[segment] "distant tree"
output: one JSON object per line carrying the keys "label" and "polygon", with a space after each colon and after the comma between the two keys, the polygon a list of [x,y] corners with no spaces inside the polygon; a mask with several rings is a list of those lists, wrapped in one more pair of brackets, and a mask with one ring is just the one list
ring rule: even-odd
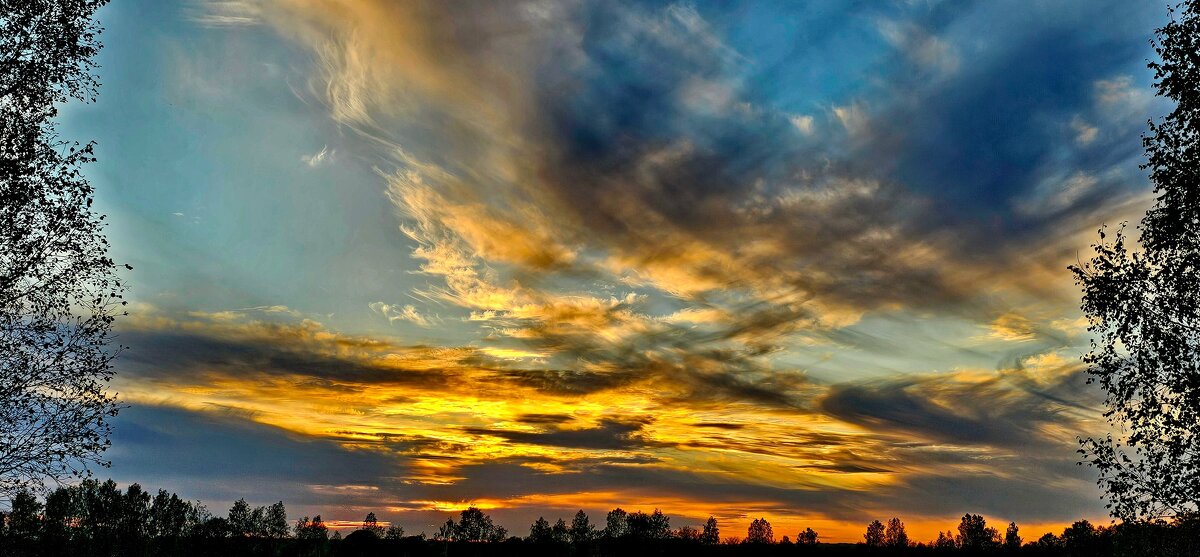
{"label": "distant tree", "polygon": [[627,531],[628,535],[636,539],[647,540],[668,539],[671,534],[669,518],[656,508],[650,515],[640,511],[630,514],[626,518]]}
{"label": "distant tree", "polygon": [[949,531],[945,532],[940,532],[939,530],[937,539],[933,543],[933,548],[945,550],[957,548],[956,543],[953,533]]}
{"label": "distant tree", "polygon": [[780,541],[779,543],[782,545],[793,545],[793,543],[789,537],[790,536],[784,535]]}
{"label": "distant tree", "polygon": [[608,538],[621,538],[628,534],[628,514],[622,509],[618,507],[606,514],[606,526],[604,530],[604,536]]}
{"label": "distant tree", "polygon": [[456,524],[452,518],[448,518],[446,522],[438,529],[434,536],[434,540],[445,541],[449,541],[455,538]]}
{"label": "distant tree", "polygon": [[909,539],[902,521],[898,518],[892,518],[887,523],[883,542],[885,546],[892,547],[908,547],[909,543]]}
{"label": "distant tree", "polygon": [[15,495],[10,503],[10,507],[5,524],[6,535],[9,539],[35,541],[40,537],[41,525],[40,516],[44,507],[32,492],[27,490],[22,490]]}
{"label": "distant tree", "polygon": [[491,518],[476,507],[470,507],[460,513],[460,519],[457,525],[452,525],[451,539],[458,541],[470,541],[474,542],[489,541],[498,542],[507,537],[507,532],[504,528],[494,524]]}
{"label": "distant tree", "polygon": [[146,527],[148,523],[151,498],[149,494],[143,490],[139,484],[133,483],[127,489],[121,501],[121,507],[119,511],[118,536],[126,552],[135,553],[147,534]]}
{"label": "distant tree", "polygon": [[177,538],[182,537],[187,520],[187,513],[184,506],[184,501],[160,488],[151,503],[147,525],[148,530],[151,536],[157,538]]}
{"label": "distant tree", "polygon": [[742,541],[740,537],[736,536],[728,536],[722,539],[721,544],[726,545],[739,545]]}
{"label": "distant tree", "polygon": [[1003,544],[1004,548],[1011,550],[1015,550],[1020,548],[1022,543],[1022,539],[1019,534],[1019,529],[1015,522],[1011,522],[1006,529]]}
{"label": "distant tree", "polygon": [[771,544],[775,542],[773,531],[769,522],[764,518],[760,518],[752,521],[748,527],[747,536],[743,542],[753,544]]}
{"label": "distant tree", "polygon": [[389,540],[398,540],[404,537],[405,532],[402,526],[391,524],[386,529],[382,538]]}
{"label": "distant tree", "polygon": [[1060,538],[1062,546],[1067,549],[1070,554],[1075,555],[1083,555],[1094,554],[1096,549],[1095,547],[1097,540],[1097,530],[1089,521],[1085,520],[1075,521],[1070,527],[1066,528]]}
{"label": "distant tree", "polygon": [[377,538],[383,538],[385,527],[379,526],[377,518],[374,512],[369,512],[364,519],[360,528],[360,530],[369,532]]}
{"label": "distant tree", "polygon": [[110,479],[101,483],[91,478],[80,483],[81,524],[87,537],[99,552],[116,551],[117,533],[123,502],[123,495],[114,481]]}
{"label": "distant tree", "polygon": [[569,530],[570,541],[577,545],[588,543],[595,538],[596,534],[595,527],[591,525],[587,515],[581,508],[574,517]]}
{"label": "distant tree", "polygon": [[1062,547],[1062,540],[1052,533],[1046,533],[1038,539],[1034,544],[1036,547],[1047,550],[1057,549]]}
{"label": "distant tree", "polygon": [[552,539],[551,527],[548,521],[544,517],[540,517],[530,526],[530,534],[526,539],[532,543],[550,543]]}
{"label": "distant tree", "polygon": [[202,539],[216,539],[230,537],[230,530],[228,520],[223,517],[207,516],[197,527],[194,532],[195,537]]}
{"label": "distant tree", "polygon": [[677,529],[674,534],[673,537],[680,540],[688,542],[699,542],[701,537],[701,531],[694,527],[685,525]]}
{"label": "distant tree", "polygon": [[1123,226],[1109,243],[1103,228],[1091,261],[1070,268],[1083,291],[1082,306],[1095,340],[1083,359],[1088,365],[1089,381],[1097,381],[1106,394],[1106,417],[1120,436],[1080,440],[1083,460],[1095,467],[1111,513],[1121,519],[1173,517],[1200,511],[1200,436],[1195,433],[1200,419],[1200,273],[1200,163],[1200,57],[1200,0],[1180,1],[1168,24],[1156,30],[1153,44],[1160,60],[1148,65],[1154,71],[1157,94],[1175,101],[1175,109],[1158,123],[1151,122],[1143,141],[1156,200],[1139,224],[1139,246],[1129,247]]}
{"label": "distant tree", "polygon": [[328,538],[328,530],[320,515],[316,515],[311,520],[306,516],[296,522],[295,531],[296,538],[307,541],[318,540],[324,540]]}
{"label": "distant tree", "polygon": [[818,533],[811,528],[806,528],[805,530],[797,535],[797,543],[803,545],[817,545],[819,542],[819,538]]}
{"label": "distant tree", "polygon": [[989,549],[999,545],[999,535],[996,529],[986,526],[986,521],[982,516],[968,513],[962,517],[955,540],[956,545],[960,548],[975,551]]}
{"label": "distant tree", "polygon": [[884,547],[885,526],[877,520],[875,520],[868,524],[864,537],[865,544],[869,547]]}
{"label": "distant tree", "polygon": [[255,535],[256,527],[255,521],[253,515],[253,510],[244,498],[239,498],[231,507],[227,515],[227,519],[232,537],[250,537]]}
{"label": "distant tree", "polygon": [[288,537],[288,524],[286,510],[284,503],[280,501],[267,507],[263,515],[263,519],[261,530],[264,537],[271,539],[282,539]]}
{"label": "distant tree", "polygon": [[715,545],[719,543],[720,539],[720,535],[717,518],[710,516],[705,523],[700,538],[700,542],[707,545]]}
{"label": "distant tree", "polygon": [[67,553],[66,546],[72,537],[73,530],[79,519],[80,511],[75,489],[61,486],[46,495],[42,523],[42,532],[43,541],[47,546],[47,554],[63,554]]}
{"label": "distant tree", "polygon": [[23,488],[44,485],[43,481],[86,476],[91,465],[103,464],[102,453],[108,447],[109,420],[119,408],[108,388],[116,349],[111,347],[113,319],[121,312],[123,287],[117,277],[103,232],[102,218],[92,210],[93,189],[82,173],[82,165],[93,160],[93,147],[60,139],[55,124],[59,105],[69,100],[93,101],[99,84],[92,72],[100,45],[94,13],[106,0],[23,0],[0,4],[0,425],[0,496],[10,497]]}
{"label": "distant tree", "polygon": [[565,544],[570,543],[569,528],[563,519],[559,518],[551,529],[551,538],[554,543],[561,544]]}

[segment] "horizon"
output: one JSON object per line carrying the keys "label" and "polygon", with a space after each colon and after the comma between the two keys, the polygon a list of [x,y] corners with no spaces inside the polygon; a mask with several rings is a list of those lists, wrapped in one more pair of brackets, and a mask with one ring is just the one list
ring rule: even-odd
{"label": "horizon", "polygon": [[914,540],[928,541],[974,512],[998,528],[1015,521],[1028,540],[1081,519],[1109,523],[1093,469],[1078,464],[1077,438],[1107,433],[1099,389],[1085,384],[1086,325],[1068,266],[1087,255],[1100,227],[1136,221],[1152,201],[1140,140],[1146,122],[1170,109],[1152,88],[1150,37],[1168,18],[1159,3],[969,4],[937,1],[783,7],[761,3],[524,2],[496,5],[314,0],[128,1],[101,8],[100,99],[62,110],[62,136],[97,140],[98,162],[86,166],[117,262],[132,264],[129,317],[119,320],[116,390],[127,407],[114,421],[111,467],[96,474],[201,501],[219,515],[241,496],[255,505],[284,501],[291,519],[318,514],[349,529],[369,511],[410,531],[432,533],[448,517],[473,504],[518,536],[539,516],[568,518],[580,508],[596,521],[613,507],[669,514],[673,527],[701,524],[710,514],[739,536],[754,518],[768,518],[779,538],[811,527],[830,542],[855,542],[869,521],[900,517]]}

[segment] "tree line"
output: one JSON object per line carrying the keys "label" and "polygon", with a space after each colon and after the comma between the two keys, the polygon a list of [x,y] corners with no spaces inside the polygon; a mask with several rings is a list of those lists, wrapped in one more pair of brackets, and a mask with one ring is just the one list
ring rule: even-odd
{"label": "tree line", "polygon": [[966,513],[955,530],[947,530],[928,542],[913,541],[900,518],[869,522],[859,543],[826,543],[812,527],[779,536],[767,518],[754,518],[743,535],[725,535],[717,518],[711,516],[700,526],[671,527],[671,519],[658,508],[649,513],[614,508],[597,524],[581,509],[568,521],[559,517],[553,524],[542,516],[531,524],[527,535],[511,534],[480,509],[471,507],[446,520],[434,533],[407,534],[400,525],[381,525],[374,512],[368,513],[358,528],[344,536],[316,515],[289,520],[283,501],[256,507],[239,498],[222,517],[208,510],[205,506],[161,489],[153,494],[135,483],[122,490],[115,482],[90,479],[73,486],[60,486],[40,498],[26,489],[13,498],[7,512],[0,512],[0,556],[296,555],[301,556],[370,555],[573,555],[709,554],[718,555],[885,554],[1110,555],[1200,555],[1200,517],[1186,516],[1169,521],[1132,521],[1097,527],[1082,519],[1057,534],[1047,533],[1035,539],[1024,540],[1017,523],[1009,523],[1002,531],[988,525],[981,515]]}

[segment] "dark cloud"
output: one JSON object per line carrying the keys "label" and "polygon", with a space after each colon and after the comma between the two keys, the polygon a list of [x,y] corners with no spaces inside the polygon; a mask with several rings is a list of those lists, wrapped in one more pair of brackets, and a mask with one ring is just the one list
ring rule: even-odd
{"label": "dark cloud", "polygon": [[519,416],[517,420],[522,423],[537,425],[557,425],[571,422],[575,419],[570,415],[564,414],[531,413]]}
{"label": "dark cloud", "polygon": [[[1071,440],[1048,435],[1049,426],[1067,426],[1076,421],[1061,412],[1063,397],[1078,400],[1084,396],[1082,378],[1076,373],[1054,379],[1048,387],[1014,387],[998,377],[975,381],[959,381],[952,377],[930,377],[884,380],[867,383],[834,385],[818,404],[822,411],[841,420],[861,425],[884,435],[912,435],[916,440],[953,443],[964,446],[990,446],[1031,451],[1036,447],[1060,447]],[[1071,406],[1081,407],[1080,403],[1072,401]]]}
{"label": "dark cloud", "polygon": [[221,512],[219,506],[243,496],[261,503],[284,499],[289,505],[308,506],[341,503],[336,497],[309,490],[308,485],[347,485],[366,486],[388,484],[387,477],[403,473],[404,462],[382,453],[349,450],[332,441],[311,438],[250,421],[244,413],[226,411],[219,408],[202,412],[164,406],[132,405],[122,411],[114,423],[113,448],[108,452],[116,479],[140,483],[149,488],[163,487],[217,505],[213,512]]}
{"label": "dark cloud", "polygon": [[250,374],[269,376],[306,376],[309,386],[347,389],[356,384],[432,386],[443,385],[453,373],[446,369],[409,369],[383,363],[371,356],[355,358],[337,355],[330,344],[296,337],[296,328],[280,327],[273,329],[275,333],[241,333],[235,328],[222,329],[219,325],[189,332],[165,330],[135,330],[122,332],[122,342],[131,348],[121,360],[123,371],[139,377],[184,377],[197,373],[223,373],[235,376]]}
{"label": "dark cloud", "polygon": [[597,427],[578,429],[554,429],[543,432],[531,432],[504,430],[485,428],[464,428],[465,432],[475,435],[484,435],[506,439],[510,442],[570,448],[626,450],[644,446],[638,435],[647,424],[643,421],[634,421],[626,419],[609,419],[601,421]]}

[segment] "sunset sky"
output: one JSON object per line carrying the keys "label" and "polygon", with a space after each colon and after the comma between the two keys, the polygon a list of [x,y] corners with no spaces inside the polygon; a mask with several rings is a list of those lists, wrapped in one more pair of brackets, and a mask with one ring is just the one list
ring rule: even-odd
{"label": "sunset sky", "polygon": [[1136,219],[1149,203],[1138,134],[1167,107],[1151,90],[1149,37],[1168,17],[1158,1],[625,2],[306,0],[123,1],[105,7],[100,100],[64,110],[63,135],[97,141],[99,162],[89,167],[117,261],[130,263],[130,316],[119,323],[122,354],[115,386],[125,403],[102,476],[179,492],[223,514],[232,500],[287,503],[290,513],[357,522],[370,510],[414,533],[431,532],[452,513],[475,504],[520,536],[537,517],[661,508],[677,528],[716,515],[725,535],[743,535],[750,518],[767,517],[779,537],[811,526],[829,541],[855,541],[869,520],[901,516],[919,541],[953,527],[965,511],[1020,524],[1027,539],[1079,518],[1107,521],[1092,471],[1077,465],[1076,437],[1105,433],[1097,391],[1086,385],[1079,358],[1089,342],[1067,265],[1085,257],[1100,225]]}

